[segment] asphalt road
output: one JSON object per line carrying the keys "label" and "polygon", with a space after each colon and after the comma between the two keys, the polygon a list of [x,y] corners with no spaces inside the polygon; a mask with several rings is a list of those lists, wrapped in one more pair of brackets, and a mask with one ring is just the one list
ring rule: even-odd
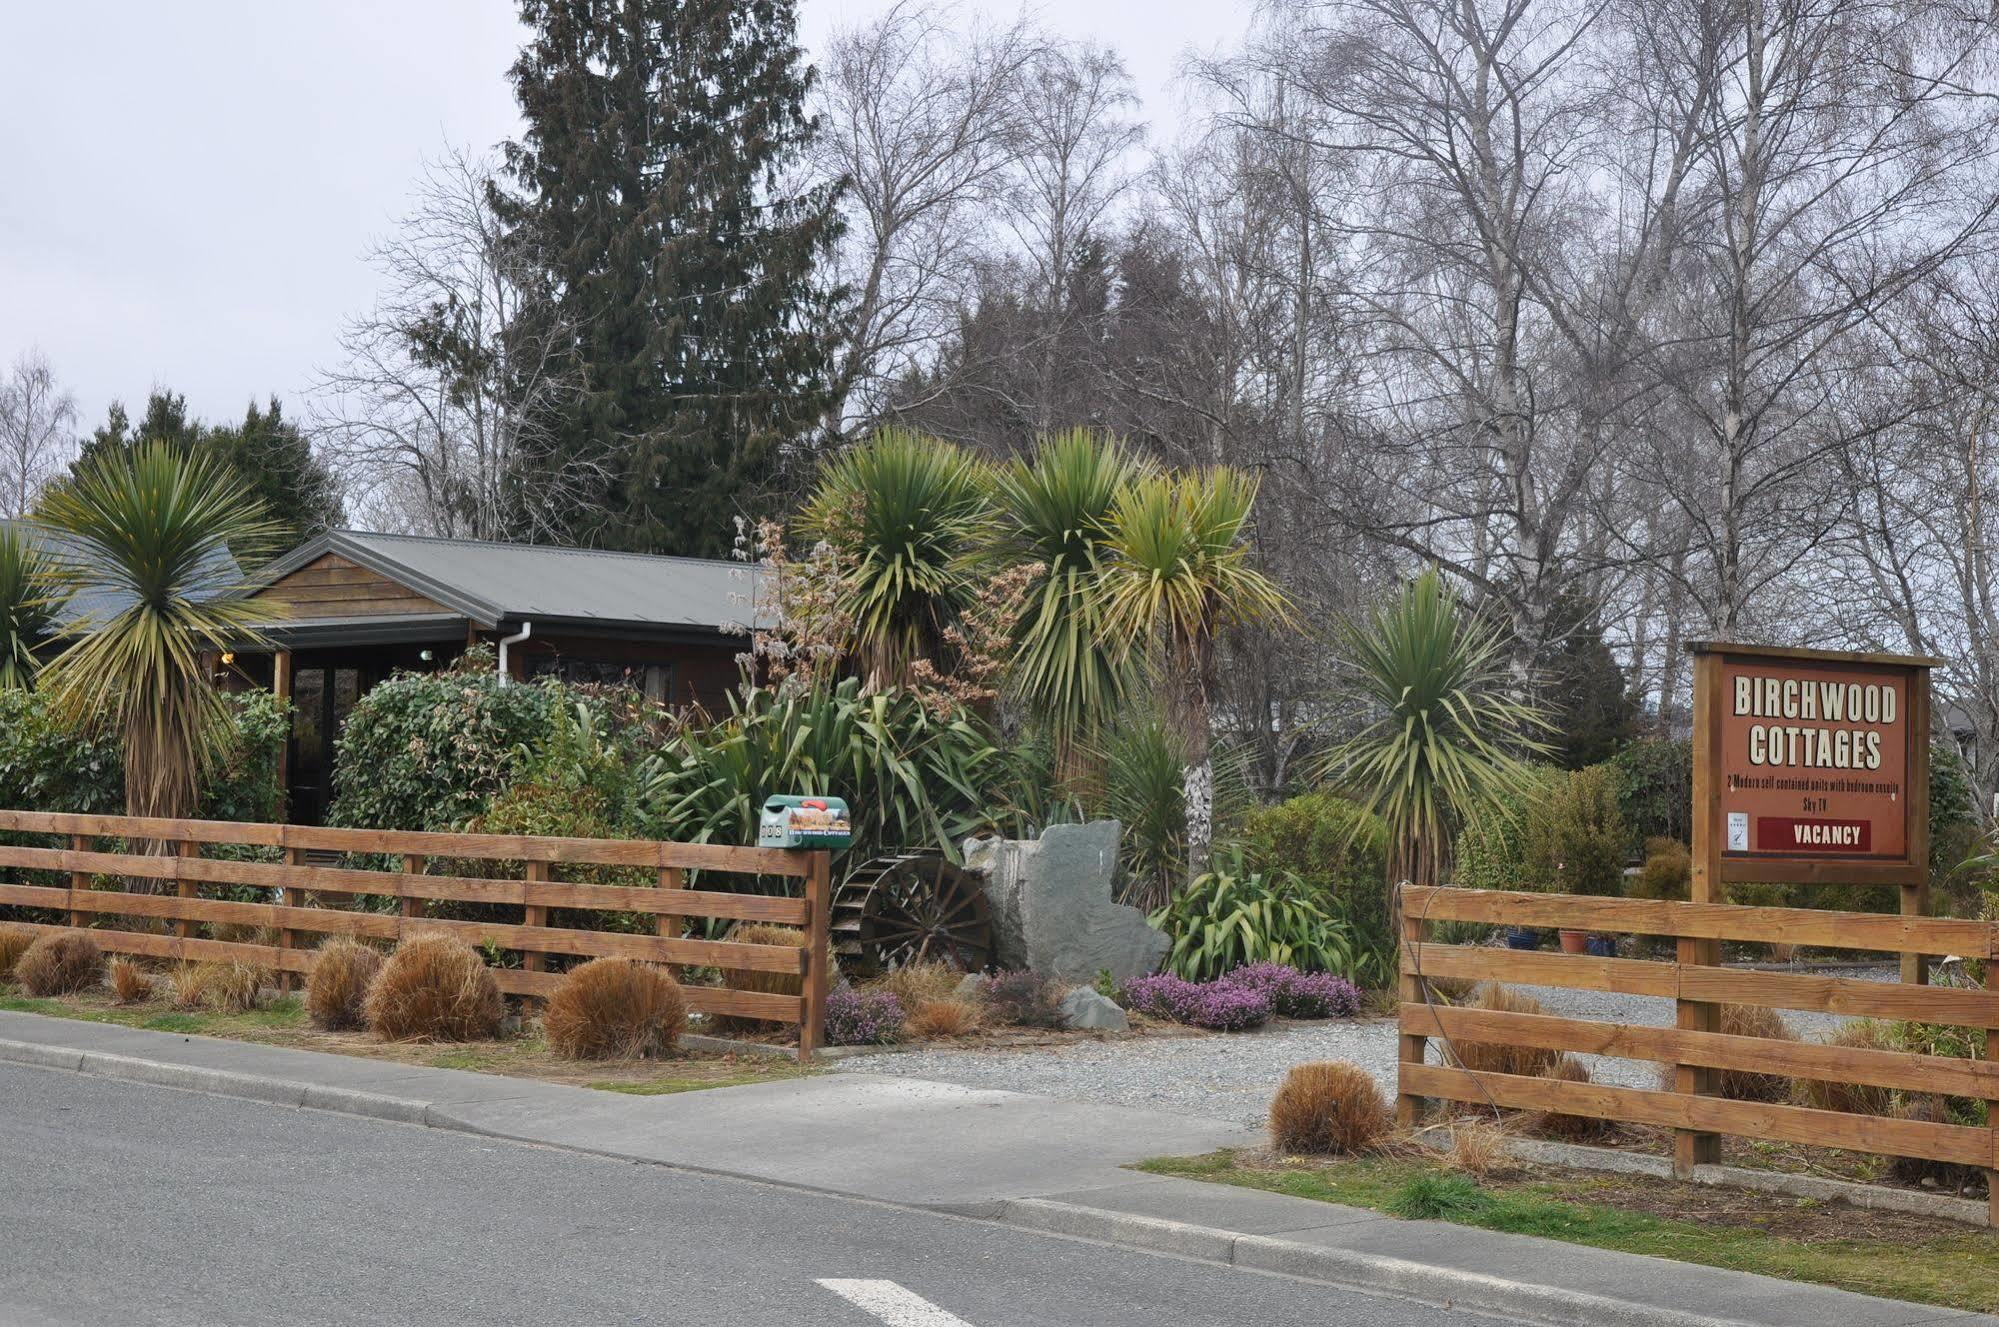
{"label": "asphalt road", "polygon": [[[458,1134],[7,1065],[0,1072],[0,1325],[275,1324],[536,1324],[655,1324],[940,1327],[1290,1327],[1499,1327],[1499,1320],[1289,1280],[936,1215]],[[904,1289],[873,1295],[889,1306],[875,1314],[819,1283],[824,1279],[892,1281]],[[921,1300],[952,1317],[923,1316]]]}

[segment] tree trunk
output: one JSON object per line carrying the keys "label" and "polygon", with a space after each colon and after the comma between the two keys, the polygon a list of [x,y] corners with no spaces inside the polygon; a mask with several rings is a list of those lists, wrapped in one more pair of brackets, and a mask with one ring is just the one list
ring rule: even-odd
{"label": "tree trunk", "polygon": [[1186,813],[1187,855],[1187,876],[1189,883],[1211,869],[1215,803],[1215,790],[1206,661],[1210,651],[1204,643],[1190,643],[1182,653],[1185,660],[1182,705],[1186,760],[1183,791]]}

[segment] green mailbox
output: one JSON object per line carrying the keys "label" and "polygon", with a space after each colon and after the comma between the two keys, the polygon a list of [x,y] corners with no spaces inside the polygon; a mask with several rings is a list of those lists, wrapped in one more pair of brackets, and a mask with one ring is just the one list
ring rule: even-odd
{"label": "green mailbox", "polygon": [[758,846],[797,849],[844,849],[852,843],[852,826],[847,803],[841,798],[779,795],[768,797],[763,805],[759,827]]}

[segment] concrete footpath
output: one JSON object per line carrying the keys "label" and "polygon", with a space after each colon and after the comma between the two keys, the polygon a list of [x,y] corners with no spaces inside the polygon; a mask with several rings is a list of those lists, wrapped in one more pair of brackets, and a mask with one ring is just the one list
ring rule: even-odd
{"label": "concrete footpath", "polygon": [[1909,1304],[1722,1270],[1438,1223],[1400,1221],[1363,1210],[1134,1172],[1121,1167],[1143,1158],[1259,1143],[1255,1132],[1226,1122],[859,1073],[648,1097],[0,1011],[0,1060],[508,1139],[967,1217],[1248,1269],[1355,1287],[1526,1321],[1577,1327],[1701,1327],[1716,1323],[1761,1327],[1895,1327],[1951,1323],[1999,1325],[1999,1318]]}

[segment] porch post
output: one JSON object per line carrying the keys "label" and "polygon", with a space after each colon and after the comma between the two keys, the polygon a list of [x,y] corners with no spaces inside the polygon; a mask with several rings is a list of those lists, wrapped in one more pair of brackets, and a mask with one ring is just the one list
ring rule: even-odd
{"label": "porch post", "polygon": [[[293,672],[293,658],[291,649],[283,649],[275,652],[273,672],[273,694],[281,704],[289,705],[292,694]],[[285,738],[280,747],[278,772],[281,792],[289,795],[289,776],[290,722],[288,718]]]}

